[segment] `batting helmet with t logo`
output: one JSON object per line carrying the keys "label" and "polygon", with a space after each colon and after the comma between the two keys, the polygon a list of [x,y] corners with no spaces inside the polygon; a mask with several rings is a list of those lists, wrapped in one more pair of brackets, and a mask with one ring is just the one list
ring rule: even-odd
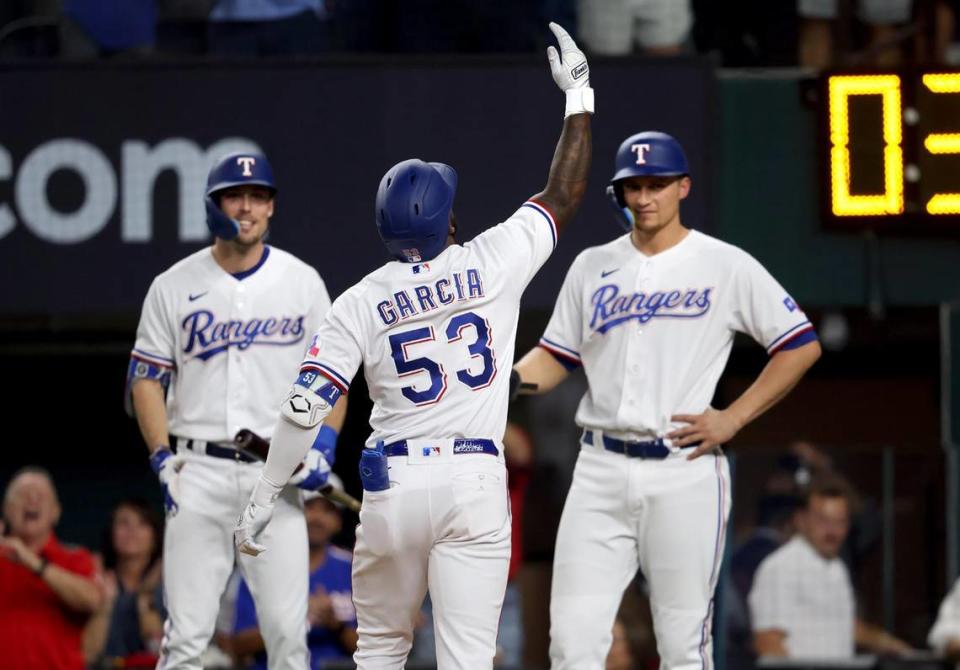
{"label": "batting helmet with t logo", "polygon": [[399,260],[406,262],[419,262],[431,260],[444,250],[449,232],[450,216],[458,180],[455,170],[450,166],[440,163],[427,163],[418,159],[410,159],[394,165],[382,178],[376,197],[376,222],[380,236],[390,253]]}
{"label": "batting helmet with t logo", "polygon": [[622,181],[630,177],[649,176],[682,176],[689,175],[689,167],[683,148],[675,138],[665,133],[656,131],[645,131],[629,137],[621,143],[615,158],[614,174],[606,190],[607,195],[616,212],[617,220],[629,231],[633,225],[633,217],[623,198]]}
{"label": "batting helmet with t logo", "polygon": [[212,234],[226,240],[234,239],[239,234],[239,227],[237,223],[225,215],[220,208],[216,194],[228,188],[245,185],[254,185],[266,187],[272,194],[276,194],[277,190],[274,181],[272,169],[267,159],[263,154],[252,152],[235,152],[227,155],[218,160],[211,169],[208,175],[205,197],[207,214],[207,224]]}

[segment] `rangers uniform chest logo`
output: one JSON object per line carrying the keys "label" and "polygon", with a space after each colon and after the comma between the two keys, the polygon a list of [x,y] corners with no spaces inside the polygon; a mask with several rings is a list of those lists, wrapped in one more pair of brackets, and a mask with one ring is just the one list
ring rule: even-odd
{"label": "rangers uniform chest logo", "polygon": [[714,288],[654,291],[649,293],[638,292],[630,293],[621,293],[620,288],[612,283],[599,287],[592,295],[590,300],[592,309],[589,327],[594,331],[602,334],[617,326],[630,321],[644,323],[656,318],[696,318],[704,316],[710,310]]}
{"label": "rangers uniform chest logo", "polygon": [[211,310],[199,310],[189,313],[181,322],[181,332],[183,336],[183,353],[189,358],[207,360],[234,347],[241,351],[255,345],[291,346],[300,342],[305,336],[304,315],[260,318],[254,318],[244,321],[232,319],[218,321]]}

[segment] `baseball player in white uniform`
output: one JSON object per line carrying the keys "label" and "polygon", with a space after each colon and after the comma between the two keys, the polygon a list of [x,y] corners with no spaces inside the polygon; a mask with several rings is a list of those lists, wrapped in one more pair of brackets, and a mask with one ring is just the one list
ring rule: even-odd
{"label": "baseball player in white uniform", "polygon": [[[163,489],[167,508],[163,579],[168,612],[158,667],[200,669],[200,657],[213,635],[221,595],[236,561],[231,533],[263,466],[232,448],[232,437],[243,427],[269,438],[278,415],[276,398],[284,392],[331,301],[318,272],[287,252],[263,243],[274,208],[275,189],[271,167],[263,154],[245,153],[225,156],[210,171],[207,187],[208,224],[215,236],[213,245],[188,256],[155,278],[145,299],[128,376],[133,407]],[[279,548],[273,561],[255,561],[243,555],[239,563],[255,598],[271,670],[307,668],[306,625],[308,585],[307,542],[300,489],[286,486],[281,491],[267,541]],[[344,401],[331,416],[295,480],[302,488],[317,488],[325,482],[338,430],[342,427]]]}
{"label": "baseball player in white uniform", "polygon": [[479,670],[492,667],[499,615],[506,585],[510,552],[510,518],[502,447],[521,293],[555,247],[558,232],[575,213],[585,189],[591,150],[589,114],[594,110],[588,67],[582,52],[561,27],[551,24],[561,50],[547,49],[553,77],[566,96],[566,116],[545,189],[521,205],[509,218],[462,245],[455,243],[456,223],[452,208],[458,176],[450,166],[413,159],[398,163],[383,176],[376,199],[376,220],[381,237],[394,258],[340,296],[315,337],[275,431],[275,446],[235,534],[241,551],[276,553],[269,537],[259,537],[279,488],[312,440],[312,432],[338,393],[345,393],[361,363],[374,405],[370,421],[373,430],[360,461],[365,492],[354,554],[353,583],[360,641],[354,659],[360,669],[402,669],[410,649],[415,619],[428,589],[434,606],[438,668]]}
{"label": "baseball player in white uniform", "polygon": [[[763,267],[744,251],[682,225],[678,207],[692,186],[686,159],[678,141],[664,133],[648,132],[629,137],[618,150],[615,174],[607,193],[630,232],[602,246],[585,249],[571,265],[543,338],[515,367],[527,392],[545,392],[558,385],[576,367],[583,365],[589,385],[575,417],[582,430],[582,446],[558,531],[551,595],[551,657],[554,670],[603,669],[623,591],[640,567],[647,579],[661,668],[710,668],[712,603],[730,506],[730,482],[727,462],[720,449],[740,428],[782,398],[819,356],[819,345],[808,318]],[[754,384],[729,407],[719,412],[709,406],[737,331],[747,333],[768,349],[771,358]]]}

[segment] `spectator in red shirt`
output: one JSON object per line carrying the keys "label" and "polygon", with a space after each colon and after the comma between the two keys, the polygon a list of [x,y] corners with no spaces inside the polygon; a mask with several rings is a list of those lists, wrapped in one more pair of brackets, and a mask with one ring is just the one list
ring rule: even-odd
{"label": "spectator in red shirt", "polygon": [[0,540],[0,645],[6,670],[84,670],[84,660],[81,643],[84,626],[89,616],[101,605],[101,591],[94,579],[94,564],[91,554],[83,549],[62,545],[52,532],[60,517],[61,509],[51,477],[47,471],[36,467],[27,467],[15,474],[8,484],[4,497],[2,530]]}

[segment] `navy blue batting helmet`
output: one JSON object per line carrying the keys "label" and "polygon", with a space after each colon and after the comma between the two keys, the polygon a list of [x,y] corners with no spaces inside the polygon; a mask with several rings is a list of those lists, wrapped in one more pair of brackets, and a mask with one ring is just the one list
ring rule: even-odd
{"label": "navy blue batting helmet", "polygon": [[213,235],[228,240],[235,238],[239,232],[239,225],[224,214],[214,196],[220,191],[233,187],[245,185],[256,185],[266,187],[273,195],[277,192],[271,166],[264,154],[253,152],[233,152],[219,159],[211,169],[208,175],[205,198],[207,214],[207,224]]}
{"label": "navy blue batting helmet", "polygon": [[624,200],[621,181],[630,177],[647,176],[682,176],[689,175],[689,165],[683,149],[679,142],[669,134],[657,131],[646,131],[630,136],[620,144],[615,159],[614,174],[606,191],[608,197],[615,210],[618,221],[629,231],[633,225],[633,217]]}
{"label": "navy blue batting helmet", "polygon": [[418,159],[410,159],[398,163],[385,173],[380,183],[376,198],[376,222],[380,236],[387,248],[394,257],[405,262],[417,262],[428,261],[440,254],[445,247],[449,229],[449,219],[458,181],[455,169],[442,163],[428,163]]}

